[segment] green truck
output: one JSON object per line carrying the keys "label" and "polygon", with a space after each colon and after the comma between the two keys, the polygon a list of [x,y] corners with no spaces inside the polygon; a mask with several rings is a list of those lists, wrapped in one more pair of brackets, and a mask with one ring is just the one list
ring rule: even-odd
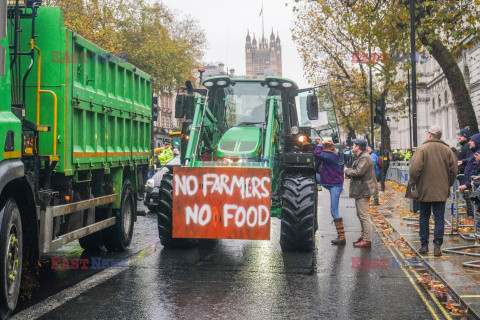
{"label": "green truck", "polygon": [[41,0],[0,0],[0,141],[3,149],[0,153],[0,311],[2,316],[8,315],[16,306],[21,285],[22,271],[32,264],[37,265],[38,254],[51,252],[78,238],[82,248],[93,250],[107,249],[113,251],[127,250],[131,242],[136,214],[137,194],[147,175],[150,152],[150,138],[152,114],[152,100],[150,76],[133,66],[89,42],[65,27],[60,8],[41,7]]}

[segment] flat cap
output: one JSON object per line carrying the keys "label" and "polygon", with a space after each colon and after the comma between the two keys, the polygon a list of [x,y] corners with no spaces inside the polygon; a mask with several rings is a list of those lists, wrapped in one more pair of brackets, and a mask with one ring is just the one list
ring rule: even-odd
{"label": "flat cap", "polygon": [[442,130],[440,126],[436,125],[432,125],[428,130],[428,132],[434,135],[442,135]]}
{"label": "flat cap", "polygon": [[367,144],[367,140],[365,139],[354,139],[353,138],[352,143],[358,145],[360,147],[366,148]]}

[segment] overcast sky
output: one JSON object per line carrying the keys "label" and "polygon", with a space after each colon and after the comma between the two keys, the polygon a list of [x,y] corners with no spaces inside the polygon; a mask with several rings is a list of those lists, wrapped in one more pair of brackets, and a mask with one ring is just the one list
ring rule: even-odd
{"label": "overcast sky", "polygon": [[[240,1],[228,0],[162,0],[168,7],[181,14],[189,15],[198,20],[201,27],[205,30],[209,47],[204,60],[209,63],[225,62],[226,67],[235,69],[236,74],[246,75],[245,50],[245,40],[248,28],[252,37],[254,32],[257,40],[261,37],[262,29],[262,19],[259,15],[263,4],[265,35],[268,40],[273,27],[276,36],[278,30],[281,41],[282,50],[283,76],[292,79],[301,87],[307,86],[307,82],[303,77],[302,63],[294,43],[291,39],[290,29],[293,17],[291,0],[244,0]],[[285,6],[288,1],[289,5]]]}

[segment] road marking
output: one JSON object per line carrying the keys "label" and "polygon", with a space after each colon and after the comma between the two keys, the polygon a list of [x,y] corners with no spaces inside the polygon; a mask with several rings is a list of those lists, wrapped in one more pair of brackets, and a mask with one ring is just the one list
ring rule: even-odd
{"label": "road marking", "polygon": [[[418,283],[416,283],[412,277],[408,272],[411,271],[416,277],[419,281],[419,275],[413,270],[409,270],[405,269],[403,265],[400,265],[401,270],[403,271],[416,291],[417,292],[434,319],[440,319],[437,313],[432,307],[430,303],[427,299],[425,295],[420,289]],[[437,306],[442,312],[447,319],[452,319],[448,313],[439,302],[438,300],[431,292],[427,291],[429,293],[430,297]],[[390,252],[394,258],[400,259],[404,255],[395,247],[396,254],[390,246],[387,246],[387,248]],[[376,224],[372,222],[372,225],[375,229],[381,240],[386,244],[386,236],[382,237],[383,232],[382,232],[377,228]]]}
{"label": "road marking", "polygon": [[480,295],[461,295],[458,297],[463,298],[480,298]]}
{"label": "road marking", "polygon": [[14,315],[10,320],[25,320],[36,319],[48,313],[80,295],[85,292],[92,289],[102,283],[108,280],[126,270],[136,263],[152,255],[156,250],[156,246],[157,243],[148,248],[144,249],[128,258],[128,267],[124,267],[124,265],[120,268],[110,268],[102,271],[71,287],[65,289],[30,307]]}

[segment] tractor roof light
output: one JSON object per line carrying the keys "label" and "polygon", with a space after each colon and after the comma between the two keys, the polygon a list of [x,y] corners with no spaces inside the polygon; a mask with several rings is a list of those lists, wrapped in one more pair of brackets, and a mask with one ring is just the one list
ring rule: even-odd
{"label": "tractor roof light", "polygon": [[224,80],[220,80],[216,82],[216,85],[219,86],[225,86],[227,83],[228,82]]}
{"label": "tractor roof light", "polygon": [[204,86],[208,88],[210,88],[215,84],[211,81],[208,81],[204,83]]}
{"label": "tractor roof light", "polygon": [[271,87],[275,87],[279,86],[279,82],[275,81],[272,81],[267,84]]}
{"label": "tractor roof light", "polygon": [[284,88],[288,88],[292,87],[292,83],[288,82],[283,82],[282,85]]}

